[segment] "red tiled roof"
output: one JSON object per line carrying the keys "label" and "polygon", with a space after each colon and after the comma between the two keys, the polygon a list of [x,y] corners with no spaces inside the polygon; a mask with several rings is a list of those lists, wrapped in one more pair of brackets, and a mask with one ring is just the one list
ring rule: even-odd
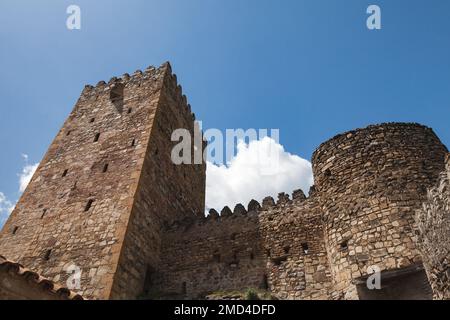
{"label": "red tiled roof", "polygon": [[37,273],[30,270],[18,263],[11,261],[0,255],[0,267],[5,268],[9,271],[14,273],[19,276],[23,277],[29,283],[39,286],[51,294],[54,294],[63,299],[68,300],[85,300],[81,295],[75,293],[67,288],[54,283],[54,282],[45,278],[41,276]]}

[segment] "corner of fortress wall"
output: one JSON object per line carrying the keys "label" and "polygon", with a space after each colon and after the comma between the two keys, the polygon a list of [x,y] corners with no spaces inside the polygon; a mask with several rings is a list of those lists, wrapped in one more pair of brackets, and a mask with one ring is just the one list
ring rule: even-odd
{"label": "corner of fortress wall", "polygon": [[450,195],[450,154],[446,155],[446,170],[442,172],[436,185],[429,189],[427,195],[427,199],[423,204],[422,208],[418,209],[415,217],[418,228],[417,243],[422,255],[429,280],[432,287],[435,299],[450,300]]}

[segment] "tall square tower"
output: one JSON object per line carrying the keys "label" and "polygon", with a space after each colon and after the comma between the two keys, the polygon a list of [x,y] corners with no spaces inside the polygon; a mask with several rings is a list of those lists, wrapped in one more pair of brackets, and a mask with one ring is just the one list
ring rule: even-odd
{"label": "tall square tower", "polygon": [[191,165],[175,165],[171,160],[172,141],[171,134],[176,128],[185,128],[194,135],[194,117],[169,64],[165,63],[159,68],[150,68],[117,78],[112,78],[108,83],[101,81],[95,87],[86,86],[70,115],[52,143],[33,177],[0,234],[0,254],[25,266],[58,283],[65,284],[73,272],[81,271],[80,286],[77,292],[90,299],[108,299],[137,298],[152,282],[152,271],[157,270],[160,259],[161,230],[163,225],[186,216],[204,213],[205,164]]}

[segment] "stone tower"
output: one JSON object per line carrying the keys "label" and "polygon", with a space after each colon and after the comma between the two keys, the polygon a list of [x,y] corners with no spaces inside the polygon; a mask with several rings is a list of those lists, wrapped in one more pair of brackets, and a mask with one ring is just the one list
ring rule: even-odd
{"label": "stone tower", "polygon": [[[427,189],[435,184],[444,168],[444,158],[448,151],[431,128],[412,123],[388,123],[380,125],[375,125],[341,134],[322,144],[315,152],[312,159],[316,188],[319,194],[324,226],[324,234],[333,280],[335,297],[367,299],[379,297],[384,299],[403,298],[429,298],[432,292],[423,269],[423,257],[417,247],[415,236],[418,230],[415,220],[416,212],[427,198]],[[367,290],[365,279],[371,266],[375,266],[382,271],[383,290]]]}
{"label": "stone tower", "polygon": [[0,234],[0,254],[19,263],[64,286],[71,273],[78,268],[81,272],[80,287],[77,292],[90,299],[108,299],[135,298],[152,285],[152,275],[160,262],[161,229],[163,225],[185,216],[204,213],[205,165],[178,166],[173,164],[170,157],[172,147],[171,136],[173,129],[186,128],[193,134],[195,118],[168,63],[158,68],[149,67],[145,72],[138,71],[131,75],[126,74],[119,78],[113,78],[107,83],[100,81],[96,87],[86,86],[69,117],[51,145],[27,188]]}

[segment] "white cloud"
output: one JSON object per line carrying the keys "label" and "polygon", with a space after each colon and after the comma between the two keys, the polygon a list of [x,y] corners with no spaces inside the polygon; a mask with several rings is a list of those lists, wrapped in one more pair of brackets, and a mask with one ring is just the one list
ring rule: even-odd
{"label": "white cloud", "polygon": [[[241,203],[245,206],[253,199],[260,201],[267,196],[275,197],[281,192],[291,192],[296,189],[302,189],[306,194],[313,183],[312,167],[310,162],[295,155],[286,152],[282,146],[269,137],[265,137],[261,140],[252,141],[248,144],[240,141],[237,149],[237,153],[228,166],[222,165],[218,166],[207,161],[206,190],[206,209],[214,208],[219,211],[227,204],[232,210],[236,204]],[[268,154],[271,160],[268,167]]]}
{"label": "white cloud", "polygon": [[[25,166],[23,167],[22,172],[18,175],[19,179],[18,184],[19,182],[19,191],[20,193],[24,192],[39,164],[38,163],[31,165],[28,164],[28,155],[22,153],[22,156],[25,162]],[[0,192],[0,229],[6,221],[10,214],[13,210],[15,206],[15,203],[11,201],[6,197],[4,193]]]}
{"label": "white cloud", "polygon": [[1,191],[0,194],[0,227],[2,226],[12,211],[14,207],[14,204],[6,198],[6,197]]}
{"label": "white cloud", "polygon": [[[19,190],[20,192],[24,192],[31,179],[35,172],[39,164],[40,163],[37,163],[32,165],[26,164],[22,171],[23,172],[19,174]],[[23,155],[26,160],[29,156]]]}

